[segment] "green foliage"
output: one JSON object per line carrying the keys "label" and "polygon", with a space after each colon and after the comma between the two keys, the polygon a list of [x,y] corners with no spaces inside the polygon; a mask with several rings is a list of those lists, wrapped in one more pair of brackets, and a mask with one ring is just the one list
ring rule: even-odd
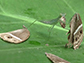
{"label": "green foliage", "polygon": [[[45,52],[53,53],[54,54],[72,63],[83,63],[84,52],[83,47],[84,49],[84,45],[83,41],[82,44],[79,49],[75,50],[74,50],[71,48],[65,48],[64,45],[68,42],[66,33],[67,31],[67,30],[60,27],[56,26],[55,27],[52,31],[50,38],[49,39],[48,28],[52,26],[44,24],[43,23],[37,22],[30,27],[28,27],[35,19],[39,20],[48,19],[53,19],[57,17],[61,13],[66,13],[66,15],[67,21],[66,19],[67,24],[67,28],[69,28],[68,25],[69,25],[68,23],[70,19],[74,14],[75,12],[79,13],[83,21],[83,18],[84,14],[83,7],[84,5],[83,0],[65,0],[0,0],[0,33],[7,32],[19,29],[21,29],[24,24],[28,29],[30,32],[30,38],[26,41],[22,43],[18,44],[14,44],[8,43],[0,39],[0,63],[51,63],[47,58],[45,55]],[[50,45],[45,45],[48,44]]]}

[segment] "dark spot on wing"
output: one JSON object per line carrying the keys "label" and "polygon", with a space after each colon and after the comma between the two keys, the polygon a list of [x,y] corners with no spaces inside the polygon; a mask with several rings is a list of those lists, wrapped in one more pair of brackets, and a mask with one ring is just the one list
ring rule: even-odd
{"label": "dark spot on wing", "polygon": [[80,34],[84,33],[82,32],[84,31],[80,30]]}
{"label": "dark spot on wing", "polygon": [[10,39],[13,37],[9,36],[7,37]]}

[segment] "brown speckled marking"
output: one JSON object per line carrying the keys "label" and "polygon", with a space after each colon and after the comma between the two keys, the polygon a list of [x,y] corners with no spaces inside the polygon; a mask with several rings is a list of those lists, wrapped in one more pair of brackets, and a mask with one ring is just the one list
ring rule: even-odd
{"label": "brown speckled marking", "polygon": [[0,34],[0,38],[11,43],[20,43],[28,39],[30,35],[30,33],[27,29],[27,28],[23,26],[25,28],[17,30],[11,32],[3,33]]}
{"label": "brown speckled marking", "polygon": [[71,63],[67,61],[53,54],[49,53],[45,53],[48,58],[54,63]]}
{"label": "brown speckled marking", "polygon": [[70,47],[69,44],[70,46],[70,42],[73,46],[74,50],[78,49],[83,39],[83,28],[81,19],[79,14],[76,13],[72,18],[70,24],[71,29],[69,31],[67,34],[69,34],[68,39],[69,43],[66,44],[65,47]]}

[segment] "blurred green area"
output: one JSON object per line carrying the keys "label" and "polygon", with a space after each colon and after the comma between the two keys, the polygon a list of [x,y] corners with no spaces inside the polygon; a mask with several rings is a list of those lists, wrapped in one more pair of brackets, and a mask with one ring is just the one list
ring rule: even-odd
{"label": "blurred green area", "polygon": [[[65,48],[64,45],[68,42],[66,33],[67,31],[67,29],[64,29],[59,26],[55,26],[55,27],[52,31],[50,38],[49,39],[48,29],[52,26],[50,25],[44,24],[37,21],[30,27],[29,26],[35,19],[38,20],[46,20],[53,19],[58,17],[60,13],[66,13],[66,28],[68,28],[70,18],[76,13],[76,12],[80,14],[83,23],[84,25],[83,18],[84,14],[83,7],[84,5],[83,0],[51,0],[0,0],[0,33],[7,32],[19,29],[21,29],[24,24],[28,29],[30,32],[30,38],[24,42],[19,44],[14,44],[8,43],[0,39],[0,62],[3,63],[51,63],[47,58],[45,55],[45,52],[53,53],[54,54],[72,63],[83,63],[84,61],[82,58],[84,57],[84,50],[83,52],[84,45],[83,41],[79,49],[75,50],[74,50],[71,48]],[[48,44],[49,44],[49,46],[45,45]],[[59,25],[59,23],[57,24]]]}

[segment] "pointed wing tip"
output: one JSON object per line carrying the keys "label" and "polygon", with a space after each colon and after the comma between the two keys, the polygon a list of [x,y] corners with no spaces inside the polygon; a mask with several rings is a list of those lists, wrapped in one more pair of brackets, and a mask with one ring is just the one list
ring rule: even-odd
{"label": "pointed wing tip", "polygon": [[47,55],[47,52],[45,52],[45,55]]}
{"label": "pointed wing tip", "polygon": [[0,32],[0,38],[2,34]]}
{"label": "pointed wing tip", "polygon": [[76,12],[75,14],[78,15],[80,14]]}
{"label": "pointed wing tip", "polygon": [[45,54],[48,58],[50,54],[46,52],[45,51]]}

